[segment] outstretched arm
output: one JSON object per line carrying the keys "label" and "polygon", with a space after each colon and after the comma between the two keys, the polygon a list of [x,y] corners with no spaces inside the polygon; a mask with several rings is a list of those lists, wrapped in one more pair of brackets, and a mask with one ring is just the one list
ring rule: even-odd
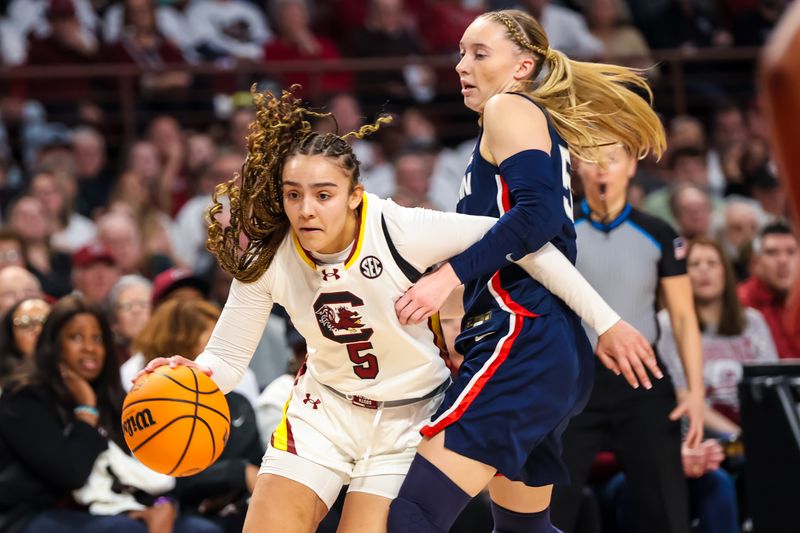
{"label": "outstretched arm", "polygon": [[699,446],[703,437],[703,414],[705,410],[705,393],[703,377],[703,363],[701,338],[693,301],[691,285],[687,274],[662,278],[660,283],[669,315],[678,352],[682,362],[687,384],[687,394],[680,399],[679,404],[670,415],[671,419],[676,420],[685,415],[689,418],[689,429],[685,441],[691,449]]}
{"label": "outstretched arm", "polygon": [[[528,274],[565,302],[571,309],[597,332],[599,340],[596,352],[602,363],[618,375],[622,374],[634,388],[640,382],[648,389],[650,384],[645,367],[658,378],[662,377],[651,347],[640,333],[619,317],[585,279],[571,262],[552,244],[547,243],[537,251],[527,255],[517,262]],[[421,272],[469,247],[494,226],[497,219],[421,209],[402,208],[388,201],[383,209],[389,233],[402,256]],[[416,286],[412,287],[396,304],[399,319],[403,324],[420,322],[441,308],[458,284],[429,292],[437,299],[427,308],[415,308],[413,304]]]}

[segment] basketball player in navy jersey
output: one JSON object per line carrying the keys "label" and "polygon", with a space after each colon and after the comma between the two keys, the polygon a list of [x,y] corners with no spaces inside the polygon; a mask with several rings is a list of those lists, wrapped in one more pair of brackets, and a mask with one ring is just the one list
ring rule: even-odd
{"label": "basketball player in navy jersey", "polygon": [[[536,19],[516,9],[482,14],[467,28],[460,43],[461,59],[457,67],[466,106],[479,113],[482,129],[462,186],[458,212],[499,217],[498,222],[482,239],[413,286],[395,305],[402,324],[413,324],[434,313],[457,286],[465,284],[463,329],[455,345],[465,357],[457,378],[431,422],[421,430],[424,439],[388,516],[390,533],[446,532],[469,499],[489,485],[496,532],[553,532],[548,514],[553,483],[568,483],[568,473],[561,459],[560,437],[569,419],[581,410],[587,401],[593,377],[593,353],[577,316],[535,280],[528,278],[511,262],[550,241],[574,262],[576,254],[569,172],[569,153],[593,162],[599,157],[597,135],[605,131],[620,139],[640,158],[652,151],[660,156],[665,144],[663,128],[649,104],[629,88],[650,92],[644,79],[624,67],[574,62],[549,46],[547,37]],[[662,377],[651,353],[616,359],[597,353],[603,363],[634,386],[652,387],[646,368],[658,378]]]}

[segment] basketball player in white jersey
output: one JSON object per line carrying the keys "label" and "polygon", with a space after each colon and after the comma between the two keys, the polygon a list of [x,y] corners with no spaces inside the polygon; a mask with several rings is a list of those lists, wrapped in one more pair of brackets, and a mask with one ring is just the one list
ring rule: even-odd
{"label": "basketball player in white jersey", "polygon": [[[239,382],[258,342],[274,301],[283,305],[308,345],[307,363],[299,373],[280,424],[272,436],[248,510],[244,531],[313,532],[345,484],[350,484],[338,530],[352,532],[385,532],[389,503],[396,496],[420,440],[419,430],[437,408],[451,378],[442,357],[444,346],[436,318],[420,325],[400,326],[393,304],[426,269],[466,249],[492,227],[496,219],[405,208],[365,193],[359,182],[358,163],[344,137],[314,133],[304,117],[310,115],[289,92],[279,98],[257,95],[258,119],[249,139],[249,154],[240,177],[217,189],[230,197],[231,225],[224,229],[213,217],[223,209],[215,196],[208,247],[235,277],[226,304],[206,350],[193,362],[178,356],[153,360],[144,371],[151,371],[162,364],[196,366],[211,376],[225,393]],[[607,306],[556,248],[548,246],[522,259],[518,264],[562,298],[601,333],[602,351],[649,361],[648,343]],[[361,136],[377,128],[368,125],[354,135]]]}

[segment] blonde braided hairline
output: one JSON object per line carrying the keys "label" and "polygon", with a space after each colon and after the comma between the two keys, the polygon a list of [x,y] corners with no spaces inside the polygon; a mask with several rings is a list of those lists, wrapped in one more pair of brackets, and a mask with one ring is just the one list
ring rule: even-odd
{"label": "blonde braided hairline", "polygon": [[495,11],[489,14],[490,20],[498,21],[505,25],[513,42],[522,48],[546,58],[548,57],[549,49],[546,49],[532,43],[526,38],[519,23],[504,12]]}

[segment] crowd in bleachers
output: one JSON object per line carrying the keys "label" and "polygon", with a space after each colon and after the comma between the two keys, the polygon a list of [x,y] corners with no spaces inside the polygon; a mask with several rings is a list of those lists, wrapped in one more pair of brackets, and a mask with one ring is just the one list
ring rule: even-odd
{"label": "crowd in bleachers", "polygon": [[[650,49],[675,48],[686,50],[763,45],[788,2],[781,0],[267,0],[0,0],[0,64],[6,67],[104,64],[137,65],[144,70],[134,94],[146,120],[133,143],[112,147],[107,105],[92,100],[98,87],[89,77],[0,79],[0,429],[0,531],[59,531],[66,522],[79,528],[94,516],[132,517],[107,526],[127,531],[239,531],[264,448],[292,384],[292,378],[306,346],[279,311],[274,311],[244,382],[228,397],[234,422],[230,441],[220,460],[204,473],[175,482],[138,472],[118,431],[118,409],[131,377],[153,357],[178,353],[190,358],[199,355],[224,303],[231,280],[205,249],[207,211],[215,185],[233,177],[245,161],[247,128],[255,116],[245,92],[228,99],[225,114],[211,102],[194,103],[189,94],[202,82],[228,97],[251,83],[225,74],[228,67],[266,61],[455,54],[463,29],[484,10],[517,6],[540,18],[554,46],[573,57],[594,60],[613,58],[631,66],[648,67]],[[629,190],[630,203],[669,222],[687,242],[685,251],[704,343],[708,442],[701,452],[684,453],[685,475],[694,479],[719,470],[722,493],[698,519],[728,515],[735,531],[747,522],[747,509],[737,491],[742,459],[736,446],[741,432],[736,391],[743,363],[800,357],[800,331],[793,329],[785,308],[790,289],[798,282],[798,240],[770,147],[770,136],[755,95],[726,99],[719,88],[704,88],[708,104],[695,115],[663,116],[669,147],[663,160],[642,160]],[[319,107],[335,116],[316,123],[318,130],[354,131],[379,108],[394,112],[394,122],[373,138],[351,139],[367,190],[403,205],[452,210],[475,139],[444,145],[437,122],[421,106],[439,97],[435,77],[449,74],[416,64],[396,72],[328,72],[321,79]],[[78,311],[95,317],[87,327],[101,338],[95,350],[104,381],[96,391],[99,416],[71,411],[89,394],[63,365],[70,353],[66,335]],[[599,468],[593,477],[606,531],[624,530],[632,512],[622,479],[613,467]],[[661,320],[660,354],[673,377],[682,375],[668,320]],[[174,117],[189,105],[205,106],[217,114],[203,127],[189,129]],[[491,525],[487,507],[478,499],[457,531],[486,531]],[[220,76],[200,77],[165,67],[183,63],[217,65]],[[299,83],[307,90],[312,81],[307,72],[286,72],[271,79],[277,88]],[[135,473],[106,483],[98,462]],[[334,511],[321,529],[336,527]],[[14,402],[8,391],[28,390]],[[23,438],[18,428],[33,427]],[[580,179],[572,184],[580,198]]]}

